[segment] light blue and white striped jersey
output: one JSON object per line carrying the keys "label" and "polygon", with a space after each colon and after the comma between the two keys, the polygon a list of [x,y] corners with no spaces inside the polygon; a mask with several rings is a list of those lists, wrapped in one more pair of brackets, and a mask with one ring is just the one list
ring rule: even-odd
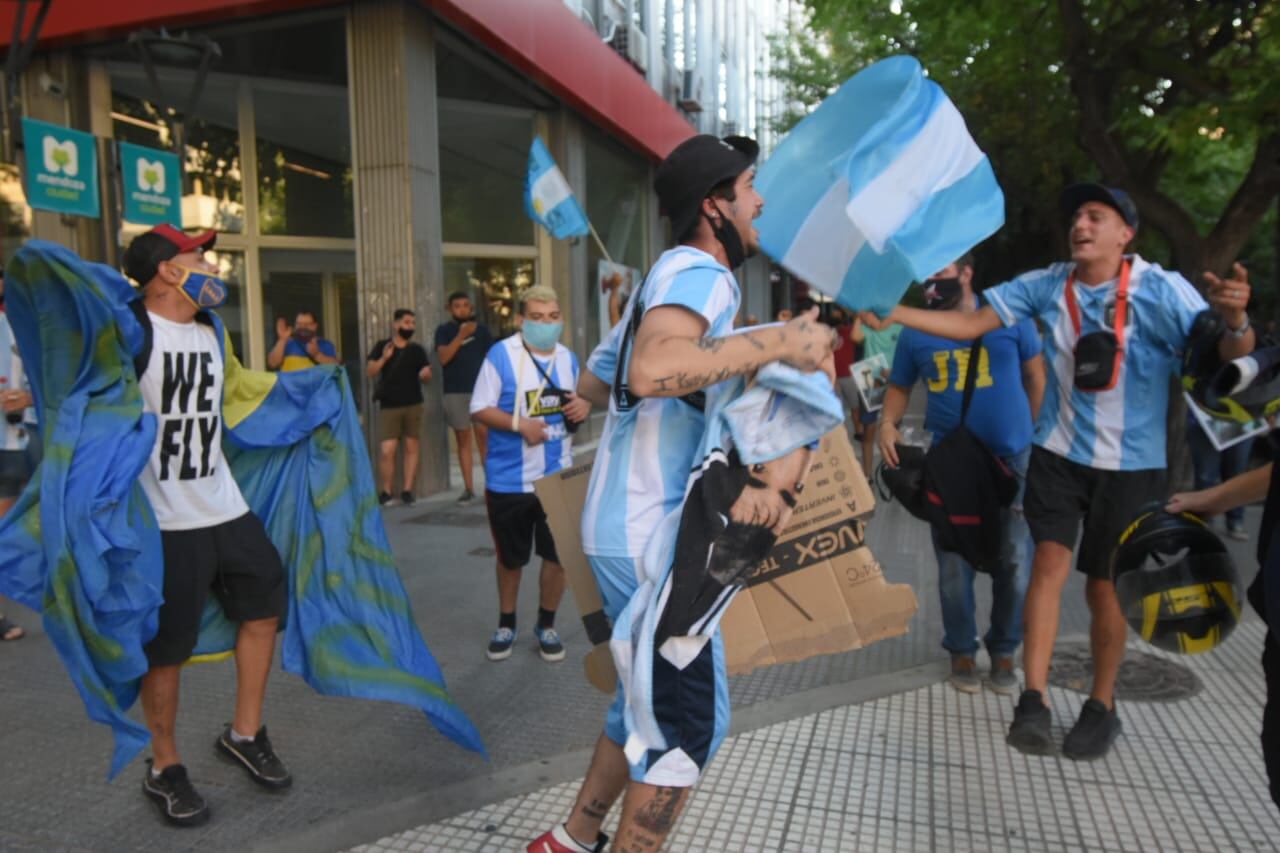
{"label": "light blue and white striped jersey", "polygon": [[[572,438],[566,431],[560,397],[551,390],[575,390],[579,375],[579,363],[576,356],[562,344],[557,344],[553,357],[536,359],[525,347],[522,336],[518,333],[494,344],[487,353],[472,392],[469,410],[473,413],[492,406],[514,415],[518,399],[520,418],[539,418],[547,423],[547,440],[536,446],[529,446],[520,434],[506,430],[490,430],[485,461],[486,489],[499,493],[533,493],[536,479],[560,470],[571,463]],[[543,370],[551,381],[547,383]]]}
{"label": "light blue and white striped jersey", "polygon": [[[0,393],[12,390],[30,390],[16,342],[6,315],[0,310]],[[36,422],[34,408],[29,406],[24,412],[23,422],[15,425],[7,422],[0,424],[0,450],[19,451],[26,449],[29,438],[29,431],[33,429]]]}
{"label": "light blue and white striped jersey", "polygon": [[[1046,329],[1043,354],[1048,368],[1046,391],[1035,430],[1034,444],[1083,465],[1102,470],[1138,470],[1162,468],[1166,466],[1166,416],[1170,377],[1179,371],[1181,357],[1195,316],[1209,306],[1186,278],[1132,255],[1124,357],[1119,378],[1111,391],[1083,392],[1074,387],[1074,347],[1078,339],[1065,303],[1065,284],[1074,264],[1061,263],[1022,275],[982,294],[1008,327],[1027,317],[1038,318]],[[1083,334],[1113,328],[1117,280],[1094,286],[1074,283]]]}
{"label": "light blue and white striped jersey", "polygon": [[[731,272],[707,253],[688,246],[679,246],[664,253],[653,266],[637,294],[632,296],[620,321],[590,357],[587,369],[612,387],[609,411],[594,463],[582,521],[584,551],[592,556],[640,557],[663,516],[680,505],[704,430],[704,412],[677,398],[653,398],[627,401],[614,380],[629,370],[629,354],[621,348],[638,303],[646,310],[665,305],[681,306],[703,317],[707,324],[706,337],[723,337],[731,332],[740,301],[739,287]],[[708,409],[723,383],[705,389]]]}

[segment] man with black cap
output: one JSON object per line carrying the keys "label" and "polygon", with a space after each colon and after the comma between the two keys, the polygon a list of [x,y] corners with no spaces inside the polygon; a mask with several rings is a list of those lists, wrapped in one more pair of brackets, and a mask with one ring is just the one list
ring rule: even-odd
{"label": "man with black cap", "polygon": [[[611,621],[626,607],[642,578],[640,558],[661,519],[680,505],[704,430],[704,412],[724,380],[753,372],[770,361],[781,361],[810,371],[829,358],[835,342],[832,330],[817,321],[816,307],[788,323],[731,334],[741,295],[731,271],[760,249],[753,223],[765,203],[753,187],[757,143],[747,138],[699,135],[677,145],[656,171],[655,188],[678,245],[661,256],[629,301],[621,319],[591,357],[578,385],[578,394],[609,411],[591,477],[582,523],[583,543]],[[669,832],[688,795],[727,731],[728,706],[722,644],[716,636],[711,654],[680,671],[655,665],[652,680],[655,711],[666,735],[667,750],[624,753],[628,735],[622,689],[611,707],[590,768],[568,821],[539,837],[527,849],[536,853],[576,853],[603,849],[608,840],[598,831],[610,808],[626,789],[616,849],[658,849]]]}
{"label": "man with black cap", "polygon": [[[1018,702],[1007,740],[1012,747],[1029,754],[1052,753],[1051,714],[1043,699],[1059,618],[1061,593],[1069,575],[1076,542],[1081,539],[1077,567],[1087,575],[1086,597],[1091,613],[1092,691],[1061,749],[1069,759],[1088,760],[1104,756],[1121,729],[1112,692],[1124,654],[1127,626],[1110,577],[1109,555],[1125,526],[1143,505],[1164,498],[1165,422],[1171,376],[1176,375],[1195,317],[1210,306],[1186,279],[1125,251],[1138,231],[1138,211],[1125,191],[1096,184],[1080,184],[1067,188],[1059,201],[1069,229],[1071,261],[1035,271],[983,292],[988,303],[975,312],[944,312],[896,307],[890,317],[908,327],[962,341],[1035,316],[1048,330],[1043,347],[1049,378],[1035,431],[1023,508],[1036,548],[1024,612],[1024,690]],[[1250,291],[1245,270],[1238,263],[1227,281],[1205,272],[1209,302],[1228,326],[1218,350],[1225,360],[1250,353],[1255,341],[1245,310]]]}
{"label": "man with black cap", "polygon": [[260,519],[250,511],[221,451],[221,419],[224,360],[208,311],[225,302],[227,287],[205,255],[215,244],[216,232],[189,235],[167,224],[136,237],[124,255],[124,272],[141,286],[143,298],[131,304],[150,340],[135,362],[145,409],[157,418],[156,444],[140,479],[161,531],[165,570],[157,633],[145,648],[150,670],[142,677],[141,699],[154,750],[142,787],[170,823],[187,826],[205,822],[210,810],[190,781],[177,750],[175,732],[181,667],[193,654],[207,596],[216,595],[227,618],[239,624],[236,646],[237,692],[233,721],[216,740],[216,750],[265,788],[289,787],[291,776],[274,752],[260,718],[278,625],[287,605],[286,579],[281,560]]}

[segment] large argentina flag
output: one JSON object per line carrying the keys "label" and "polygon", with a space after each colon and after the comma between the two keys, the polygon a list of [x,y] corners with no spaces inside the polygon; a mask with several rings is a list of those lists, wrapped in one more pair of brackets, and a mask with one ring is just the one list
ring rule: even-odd
{"label": "large argentina flag", "polygon": [[540,137],[535,137],[530,150],[525,198],[526,211],[532,219],[547,228],[556,240],[589,234],[589,225],[586,215],[560,170]]}
{"label": "large argentina flag", "polygon": [[888,312],[912,281],[923,280],[1002,227],[1005,201],[987,158],[970,137],[962,117],[937,84],[925,77],[920,63],[912,57],[902,56],[879,61],[851,78],[790,132],[760,169],[755,184],[767,202],[757,225],[765,252],[792,273],[851,309]]}

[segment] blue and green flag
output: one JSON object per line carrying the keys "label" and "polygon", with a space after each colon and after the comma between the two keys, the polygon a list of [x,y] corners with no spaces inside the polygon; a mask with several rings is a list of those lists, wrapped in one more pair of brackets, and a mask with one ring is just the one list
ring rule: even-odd
{"label": "blue and green flag", "polygon": [[[151,454],[156,430],[155,417],[145,412],[132,358],[143,346],[143,329],[128,304],[140,296],[113,268],[86,262],[59,245],[33,240],[18,252],[6,271],[6,308],[30,378],[45,446],[44,459],[13,509],[0,520],[0,592],[42,612],[45,628],[69,672],[91,718],[111,726],[116,742],[109,775],[114,776],[146,746],[150,734],[125,713],[136,699],[147,662],[142,647],[156,633],[164,571],[159,528],[138,479]],[[389,546],[352,397],[342,368],[324,367],[284,374],[251,371],[239,365],[219,318],[211,312],[200,318],[212,324],[224,346],[224,449],[247,503],[262,519],[288,570],[290,598],[282,646],[283,665],[323,694],[395,701],[420,708],[441,732],[463,746],[484,754],[479,733],[447,693],[442,673],[419,632]],[[211,596],[195,655],[215,655],[232,650],[236,632]]]}

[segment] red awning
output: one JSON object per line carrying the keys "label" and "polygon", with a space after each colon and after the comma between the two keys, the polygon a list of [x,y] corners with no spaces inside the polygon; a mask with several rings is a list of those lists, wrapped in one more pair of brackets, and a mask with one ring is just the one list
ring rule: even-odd
{"label": "red awning", "polygon": [[691,125],[646,82],[645,78],[599,37],[591,27],[574,16],[561,0],[425,0],[426,5],[494,51],[531,79],[564,100],[567,104],[657,161],[678,144],[696,132]]}
{"label": "red awning", "polygon": [[[695,131],[679,112],[648,85],[644,78],[559,0],[419,0],[451,24],[465,32],[586,117],[656,161]],[[171,30],[204,23],[331,5],[333,0],[163,0],[56,0],[51,6],[41,34],[40,47],[66,46],[119,38],[138,28],[167,26]],[[4,1],[0,5],[0,45],[8,45],[18,4]],[[37,2],[28,5],[28,26]]]}

